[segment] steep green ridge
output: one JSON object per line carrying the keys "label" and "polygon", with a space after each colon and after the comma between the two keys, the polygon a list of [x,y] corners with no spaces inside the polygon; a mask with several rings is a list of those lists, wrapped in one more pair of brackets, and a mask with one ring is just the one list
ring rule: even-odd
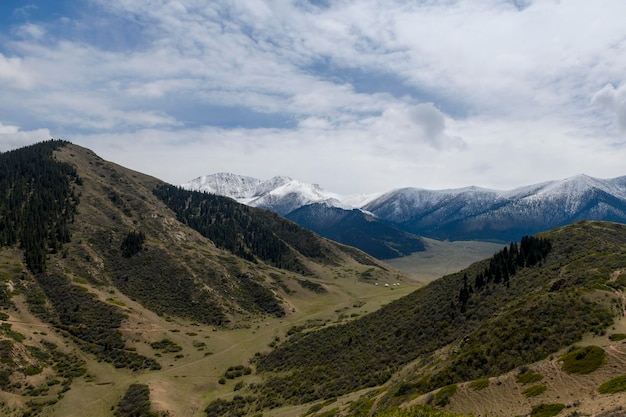
{"label": "steep green ridge", "polygon": [[68,143],[60,140],[51,140],[24,148],[0,154],[0,246],[9,246],[19,243],[24,253],[26,263],[33,272],[45,271],[47,254],[57,252],[70,238],[68,224],[73,221],[78,201],[73,185],[80,181],[74,167],[68,164],[53,160],[53,152]]}
{"label": "steep green ridge", "polygon": [[225,249],[244,259],[254,262],[258,259],[280,268],[304,274],[312,274],[298,257],[298,253],[326,264],[337,264],[337,258],[322,246],[314,234],[288,221],[274,213],[242,205],[229,198],[193,191],[188,191],[181,188],[163,184],[154,189],[154,193],[175,212],[179,220],[213,241],[219,247]]}
{"label": "steep green ridge", "polygon": [[[68,249],[68,256],[63,262],[67,269],[94,285],[111,285],[159,315],[182,317],[205,324],[225,325],[248,313],[282,316],[286,313],[278,294],[270,287],[274,284],[264,263],[298,273],[314,275],[310,266],[335,264],[346,257],[341,249],[275,214],[241,205],[230,199],[189,192],[105,161],[87,150],[71,145],[59,157],[76,165],[83,181],[80,187],[84,202],[79,208],[80,216],[75,232],[78,238]],[[216,246],[237,255],[239,259],[215,248]],[[168,206],[175,212],[180,223],[174,220]],[[194,232],[187,226],[200,232],[205,238]]]}
{"label": "steep green ridge", "polygon": [[[539,247],[549,240],[552,249],[545,258],[532,266],[519,267],[506,283],[485,282],[481,289],[468,294],[464,307],[458,300],[469,277],[476,277],[501,260],[502,252],[490,260],[477,263],[466,270],[440,279],[402,299],[387,305],[378,311],[351,323],[295,336],[258,360],[258,370],[265,375],[265,383],[255,389],[264,407],[285,403],[298,403],[337,396],[360,388],[382,384],[401,366],[419,358],[424,368],[396,388],[395,395],[424,392],[456,382],[496,375],[526,363],[536,361],[579,339],[587,332],[600,333],[609,325],[617,312],[619,302],[609,295],[612,289],[611,273],[626,264],[626,226],[618,224],[583,222],[543,234]],[[435,365],[433,354],[439,349],[452,344],[454,348],[440,365]],[[608,297],[593,297],[597,290],[607,292]]]}
{"label": "steep green ridge", "polygon": [[[74,166],[55,160],[53,156],[55,151],[70,144],[64,141],[52,140],[0,155],[0,233],[2,246],[10,246],[19,243],[24,255],[24,261],[34,275],[34,281],[20,283],[27,295],[31,310],[43,318],[55,324],[74,338],[83,349],[118,367],[160,369],[156,361],[126,350],[124,342],[118,329],[124,317],[120,309],[102,302],[70,283],[64,276],[48,272],[47,257],[59,252],[65,244],[70,243],[70,229],[77,213],[78,201],[76,190],[83,183]],[[68,249],[63,249],[64,257]]]}

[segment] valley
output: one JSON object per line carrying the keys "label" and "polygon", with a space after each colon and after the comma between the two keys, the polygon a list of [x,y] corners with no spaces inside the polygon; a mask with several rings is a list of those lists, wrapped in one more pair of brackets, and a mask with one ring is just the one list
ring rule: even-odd
{"label": "valley", "polygon": [[386,263],[413,276],[417,279],[423,282],[429,282],[442,276],[457,272],[480,260],[488,258],[502,248],[503,244],[497,243],[474,241],[440,241],[432,239],[423,238],[426,245],[426,250],[403,257],[384,260]]}
{"label": "valley", "polygon": [[[537,416],[541,406],[559,408],[560,416],[616,416],[626,400],[626,391],[614,380],[615,393],[601,393],[598,389],[612,379],[626,374],[626,325],[624,320],[626,280],[626,226],[617,223],[584,221],[557,228],[507,245],[467,241],[441,241],[425,238],[425,250],[384,263],[358,250],[322,238],[270,212],[239,204],[227,198],[183,190],[104,160],[87,149],[56,140],[0,156],[0,167],[14,176],[1,176],[3,215],[0,219],[0,320],[0,414],[10,416],[168,416],[173,417],[266,416],[424,416]],[[588,368],[586,346],[602,359],[583,375],[564,370],[566,361]]]}

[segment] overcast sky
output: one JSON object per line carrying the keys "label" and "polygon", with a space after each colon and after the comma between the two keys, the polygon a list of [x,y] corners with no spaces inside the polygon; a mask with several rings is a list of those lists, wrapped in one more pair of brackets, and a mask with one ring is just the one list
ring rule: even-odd
{"label": "overcast sky", "polygon": [[375,192],[405,186],[438,189],[474,185],[502,190],[583,173],[605,179],[626,174],[626,0],[425,0],[417,1],[284,0],[266,1],[242,0],[1,0],[0,5],[0,152],[46,139],[61,138],[92,149],[103,158],[176,184],[210,173],[229,172],[265,179],[281,174],[340,193]]}

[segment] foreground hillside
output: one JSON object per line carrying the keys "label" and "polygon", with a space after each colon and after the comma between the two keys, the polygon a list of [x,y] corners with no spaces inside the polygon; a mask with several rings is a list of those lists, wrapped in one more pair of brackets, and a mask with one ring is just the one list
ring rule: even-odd
{"label": "foreground hillside", "polygon": [[[237,204],[230,199],[180,190],[155,179],[105,161],[89,150],[61,141],[50,141],[0,155],[0,302],[2,326],[0,337],[0,415],[32,415],[75,416],[125,415],[126,403],[148,396],[156,408],[173,415],[196,415],[204,405],[206,395],[216,395],[226,388],[219,382],[227,367],[246,364],[248,358],[284,337],[290,323],[301,322],[309,327],[348,320],[408,291],[413,284],[405,276],[357,250],[322,239],[275,214]],[[378,280],[381,284],[403,282],[403,289],[394,292],[372,285]],[[190,383],[181,383],[180,378],[189,378]]]}
{"label": "foreground hillside", "polygon": [[[502,377],[519,368],[557,355],[591,335],[602,336],[607,343],[607,334],[624,313],[623,291],[626,285],[626,225],[584,222],[545,233],[538,238],[524,238],[520,245],[512,244],[485,261],[474,264],[466,270],[437,280],[425,287],[362,318],[344,325],[313,332],[299,331],[269,354],[258,357],[257,366],[265,381],[249,389],[253,403],[219,402],[219,409],[244,412],[260,408],[330,399],[370,387],[383,386],[383,391],[370,391],[370,407],[387,408],[420,398],[440,406],[448,405],[462,382]],[[472,407],[458,403],[455,411],[509,414],[505,405],[499,404],[502,410]],[[626,360],[621,343],[615,342],[607,350],[619,364]],[[530,406],[541,402],[542,387],[535,388],[539,393],[521,407],[530,412]],[[598,379],[588,379],[587,393],[598,393]],[[340,407],[332,415],[356,415],[347,407]],[[617,365],[606,377],[626,371]],[[428,397],[429,393],[442,390],[441,394]],[[616,402],[607,394],[607,403]]]}

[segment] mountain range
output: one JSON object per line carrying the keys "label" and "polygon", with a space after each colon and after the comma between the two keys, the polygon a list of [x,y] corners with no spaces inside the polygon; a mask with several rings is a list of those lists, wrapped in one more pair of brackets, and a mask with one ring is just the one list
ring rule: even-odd
{"label": "mountain range", "polygon": [[240,204],[231,198],[186,190],[104,160],[91,151],[67,142],[55,140],[0,154],[0,416],[109,416],[216,417],[239,416],[386,417],[545,416],[620,416],[626,403],[626,224],[582,221],[509,243],[491,257],[426,285],[357,249],[324,239],[273,212]]}
{"label": "mountain range", "polygon": [[[229,174],[215,174],[197,178],[184,184],[183,188],[229,196],[245,204],[274,211],[323,236],[343,241],[343,236],[367,235],[371,241],[385,242],[390,235],[388,227],[395,231],[394,238],[398,237],[397,231],[408,232],[412,243],[420,236],[443,240],[474,240],[504,242],[518,239],[525,234],[532,234],[581,220],[603,220],[626,223],[626,177],[599,179],[584,175],[526,186],[506,191],[488,189],[474,186],[445,190],[429,190],[417,188],[401,188],[378,194],[341,196],[324,190],[318,185],[304,184],[286,177],[277,177],[265,181]],[[390,258],[414,251],[410,246],[399,245],[382,255],[361,244],[360,249],[380,258]],[[336,221],[340,214],[350,218],[360,217],[359,226],[353,222]],[[379,224],[372,229],[372,222]]]}

